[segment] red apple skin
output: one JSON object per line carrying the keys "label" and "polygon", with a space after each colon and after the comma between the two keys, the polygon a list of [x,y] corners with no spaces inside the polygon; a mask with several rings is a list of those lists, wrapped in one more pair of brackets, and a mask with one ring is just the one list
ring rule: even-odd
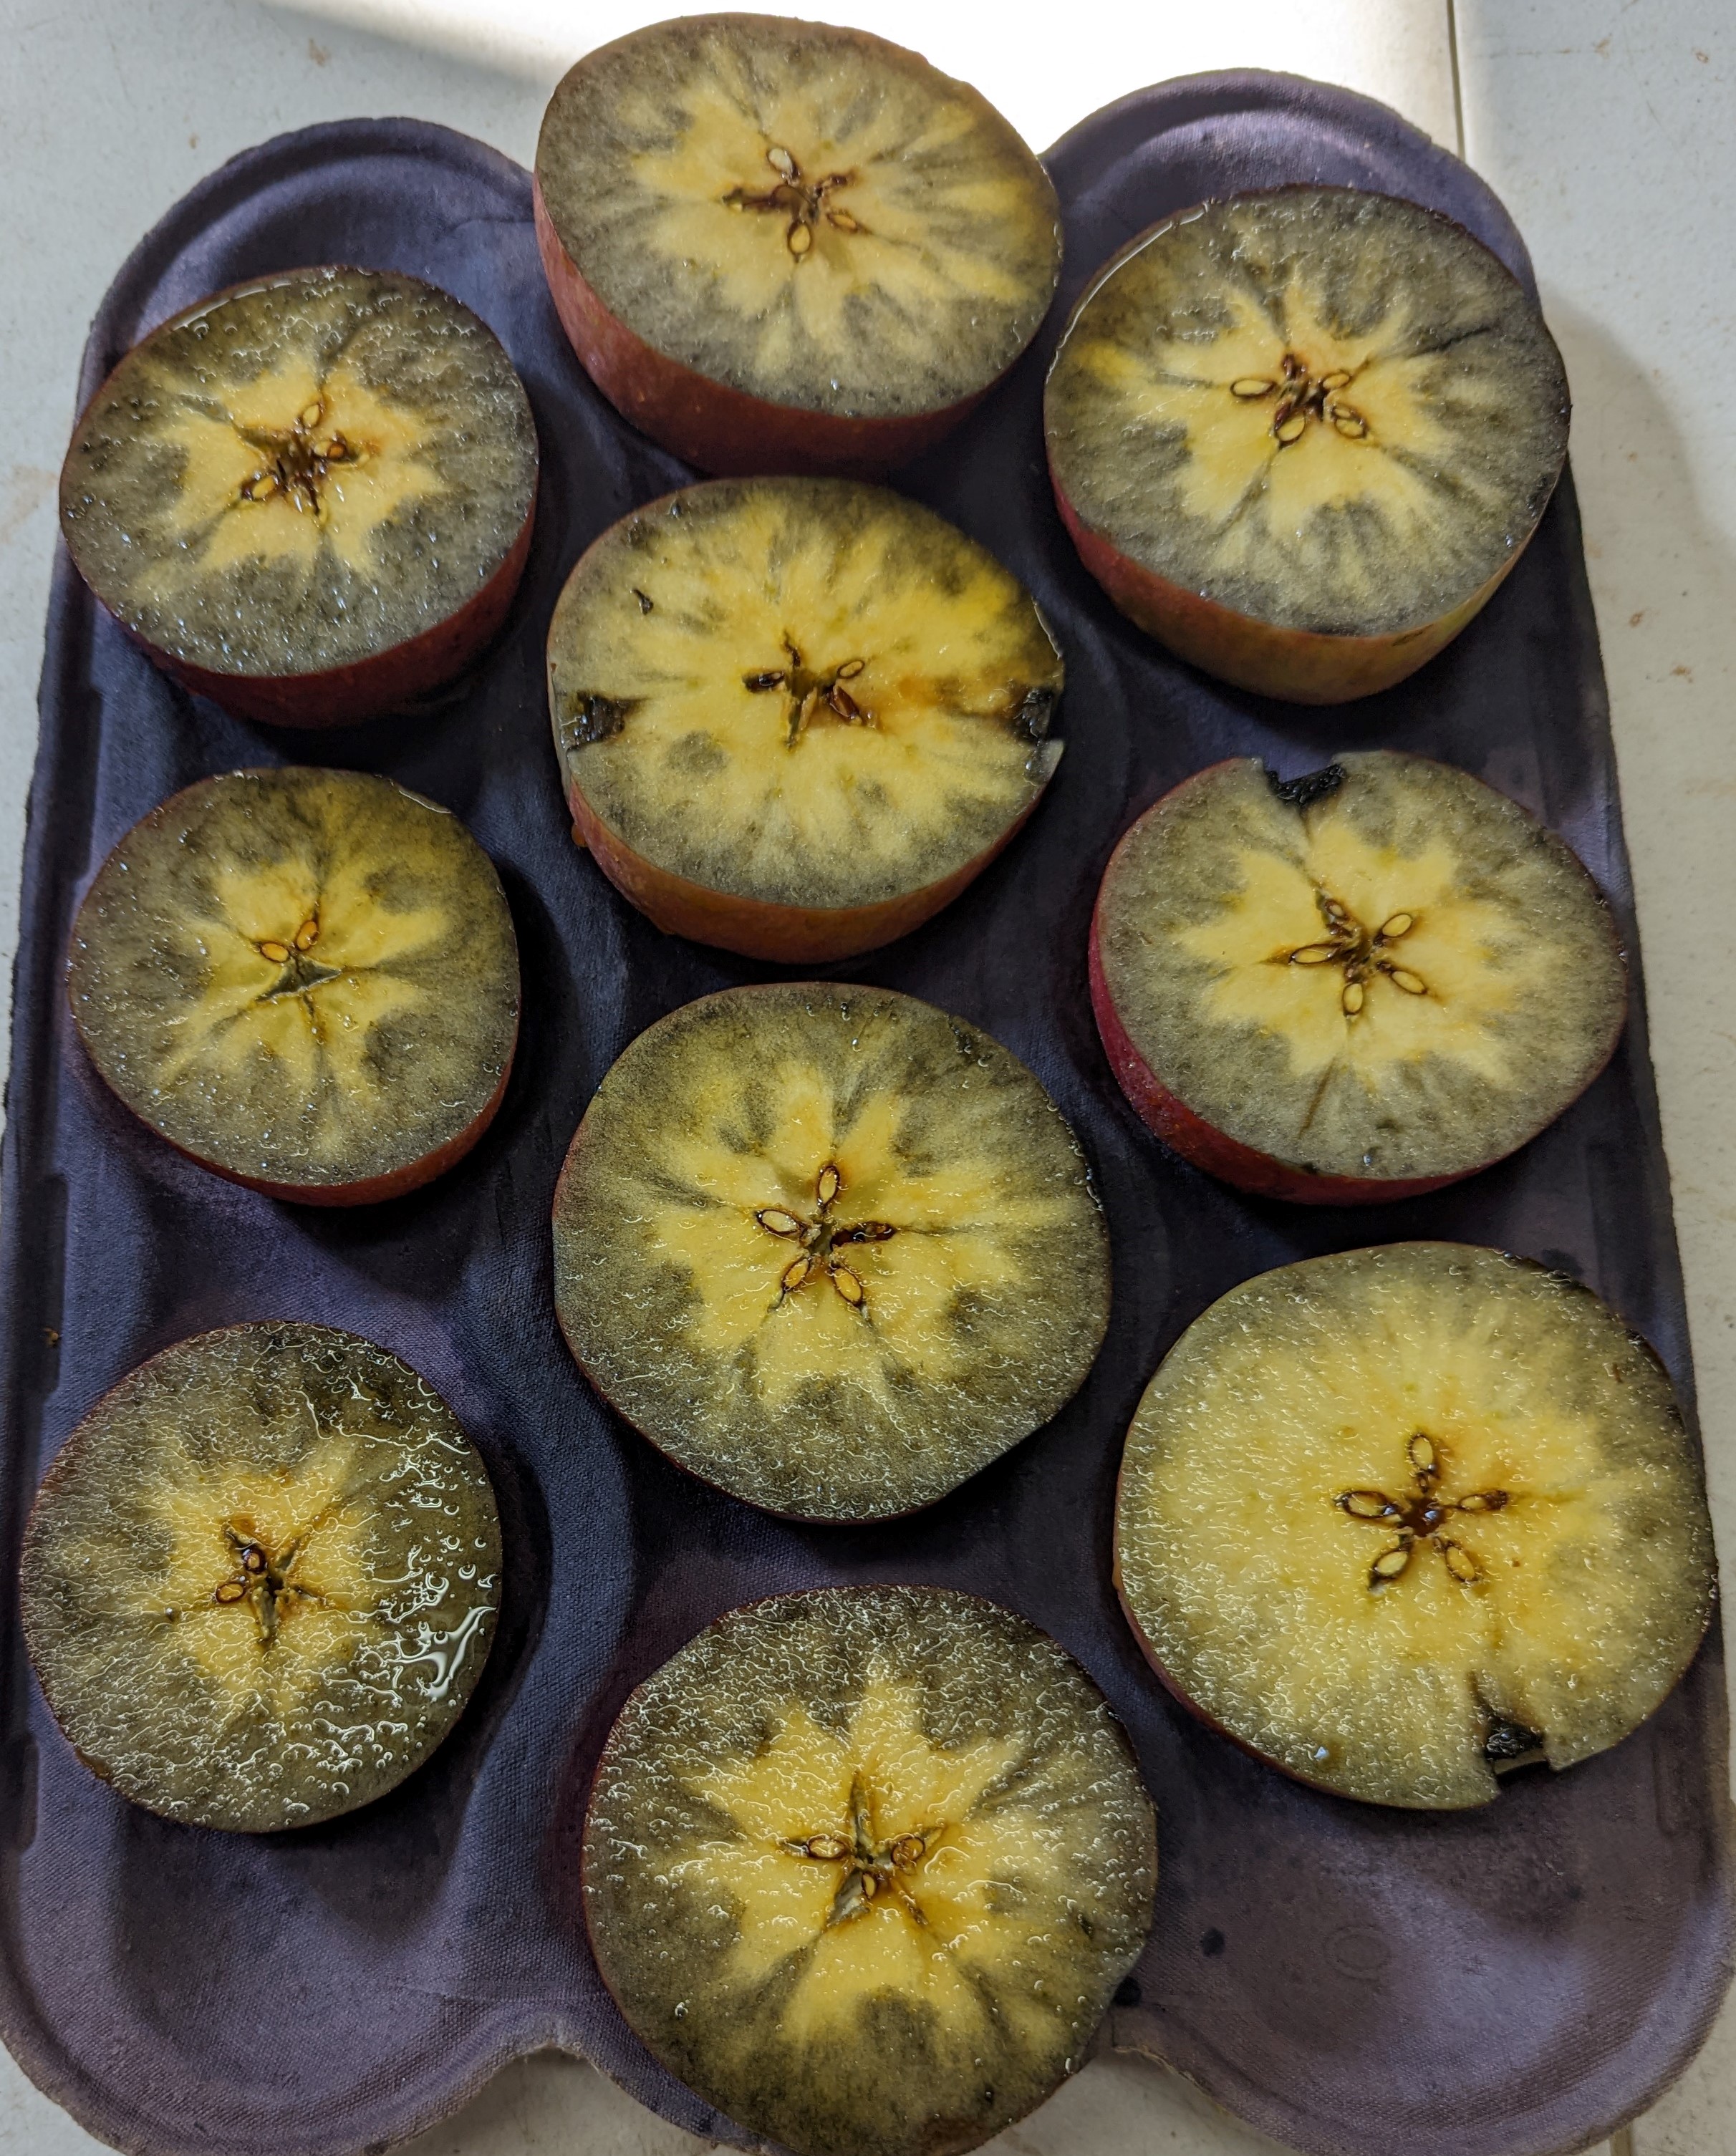
{"label": "red apple skin", "polygon": [[995,383],[938,410],[895,417],[858,418],[773,403],[716,381],[650,346],[609,310],[567,253],[550,218],[539,183],[534,188],[535,221],[540,253],[554,305],[572,346],[589,377],[624,418],[692,466],[722,476],[834,475],[865,479],[881,478],[944,439],[980,402]]}
{"label": "red apple skin", "polygon": [[520,583],[530,550],[535,514],[535,495],[513,547],[489,580],[456,612],[404,642],[346,665],[301,675],[244,675],[213,670],[188,663],[152,644],[123,621],[125,633],[163,670],[192,692],[206,696],[234,716],[271,726],[310,729],[352,725],[394,710],[451,680],[491,642],[503,624]]}
{"label": "red apple skin", "polygon": [[[238,1173],[181,1147],[142,1117],[110,1087],[113,1097],[154,1138],[209,1173],[280,1201],[326,1209],[346,1208],[380,1203],[408,1194],[438,1178],[469,1153],[489,1128],[504,1098],[516,1054],[519,1029],[517,1023],[495,1092],[467,1126],[429,1152],[384,1174],[347,1183],[303,1184],[279,1183]],[[100,1079],[103,1076],[93,1061],[91,1067]]]}
{"label": "red apple skin", "polygon": [[891,942],[922,925],[956,898],[1015,836],[1046,791],[1047,782],[994,844],[942,880],[871,904],[850,907],[804,907],[727,894],[691,881],[660,867],[637,853],[603,822],[576,783],[569,779],[566,794],[576,843],[591,853],[603,872],[624,896],[664,932],[752,957],[782,963],[814,964],[858,955]]}
{"label": "red apple skin", "polygon": [[1050,475],[1060,513],[1085,566],[1124,615],[1187,662],[1232,685],[1267,696],[1310,705],[1336,704],[1375,694],[1407,678],[1451,641],[1486,604],[1523,551],[1521,544],[1484,585],[1446,615],[1431,624],[1380,636],[1336,635],[1273,626],[1165,579],[1127,557],[1084,522],[1062,490],[1050,459]]}

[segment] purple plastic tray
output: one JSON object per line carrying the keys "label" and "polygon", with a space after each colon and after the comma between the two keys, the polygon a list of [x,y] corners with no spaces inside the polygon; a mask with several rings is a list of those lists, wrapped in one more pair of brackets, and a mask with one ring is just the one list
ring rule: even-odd
{"label": "purple plastic tray", "polygon": [[[148,1353],[235,1319],[299,1317],[360,1330],[407,1358],[450,1399],[485,1455],[501,1496],[509,1579],[499,1638],[475,1701],[434,1760],[385,1801],[335,1824],[255,1841],[172,1825],[125,1804],[75,1763],[29,1679],[8,1601],[0,1741],[0,2030],[32,2077],[96,2134],[128,2150],[349,2156],[438,2121],[513,2056],[551,2043],[584,2053],[670,2120],[733,2143],[742,2137],[654,2064],[600,1990],[575,1892],[577,1838],[592,1762],[627,1691],[715,1614],[758,1594],[840,1580],[954,1584],[1024,1610],[1083,1660],[1127,1723],[1161,1812],[1162,1881],[1153,1942],[1110,2020],[1112,2042],[1164,2059],[1264,2131],[1321,2155],[1538,2156],[1598,2138],[1660,2091],[1703,2035],[1724,1984],[1732,1934],[1720,1633],[1650,1724],[1612,1752],[1559,1778],[1530,1771],[1481,1813],[1436,1818],[1364,1809],[1287,1782],[1177,1711],[1140,1662],[1110,1593],[1108,1531],[1121,1435],[1158,1358],[1205,1304],[1246,1275],[1308,1253],[1418,1235],[1495,1242],[1581,1275],[1655,1342],[1689,1396],[1686,1331],[1639,986],[1623,1048],[1590,1093],[1520,1157],[1456,1189],[1384,1210],[1325,1214],[1248,1201],[1179,1164],[1126,1110],[1097,1045],[1085,993],[1086,925],[1101,868],[1125,824],[1178,778],[1219,757],[1257,752],[1292,776],[1346,746],[1387,742],[1459,762],[1515,794],[1569,838],[1599,877],[1635,947],[1605,696],[1570,484],[1496,601],[1445,655],[1394,692],[1337,712],[1290,708],[1225,690],[1174,663],[1120,620],[1080,568],[1050,506],[1040,434],[1040,384],[1066,308],[1094,265],[1158,214],[1215,192],[1302,179],[1402,192],[1455,215],[1528,276],[1518,235],[1481,182],[1384,108],[1297,79],[1231,74],[1161,85],[1086,121],[1048,159],[1068,215],[1065,289],[1039,346],[960,434],[901,483],[990,544],[1036,592],[1066,651],[1066,762],[1032,826],[963,899],[915,937],[839,971],[915,993],[983,1024],[1038,1071],[1092,1153],[1114,1233],[1117,1302],[1109,1340],[1086,1389],[1050,1427],[912,1521],[847,1532],[779,1523],[684,1478],[598,1405],[567,1357],[552,1312],[547,1210],[563,1149],[596,1083],[631,1036],[674,1005],[766,971],[662,936],[618,899],[568,838],[543,711],[542,637],[554,595],[577,554],[607,523],[686,476],[602,403],[563,342],[537,266],[527,173],[481,145],[422,122],[356,121],[304,131],[244,154],[193,191],[129,259],[93,326],[82,393],[156,321],[242,276],[327,259],[412,271],[455,290],[499,331],[530,388],[546,459],[534,555],[512,621],[475,675],[424,714],[315,738],[255,730],[177,690],[131,647],[59,562],[48,624],[5,1149],[3,1530],[11,1554],[40,1470],[98,1395]],[[300,1211],[217,1181],[155,1142],[110,1101],[76,1048],[60,987],[69,916],[105,850],[172,788],[227,767],[315,759],[385,771],[462,814],[502,870],[524,957],[526,1030],[505,1108],[477,1152],[429,1191],[359,1214]]]}

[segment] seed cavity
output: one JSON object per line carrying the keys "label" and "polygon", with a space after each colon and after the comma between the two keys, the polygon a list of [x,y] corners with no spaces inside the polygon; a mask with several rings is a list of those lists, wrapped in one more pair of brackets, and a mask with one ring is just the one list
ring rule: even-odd
{"label": "seed cavity", "polygon": [[1455,1498],[1439,1487],[1445,1472],[1441,1449],[1426,1432],[1414,1432],[1405,1447],[1413,1486],[1409,1494],[1396,1497],[1378,1489],[1358,1488],[1342,1492],[1335,1502],[1348,1518],[1396,1527],[1399,1539],[1373,1558],[1367,1578],[1370,1591],[1381,1591],[1406,1572],[1416,1547],[1427,1541],[1438,1552],[1451,1578],[1468,1589],[1483,1583],[1485,1571],[1476,1553],[1447,1529],[1454,1514],[1472,1517],[1502,1511],[1511,1501],[1510,1493],[1499,1489],[1472,1491]]}
{"label": "seed cavity", "polygon": [[895,1224],[882,1220],[840,1221],[833,1211],[845,1188],[843,1173],[835,1163],[826,1163],[816,1173],[812,1214],[804,1214],[786,1205],[770,1205],[756,1209],[752,1218],[762,1229],[781,1241],[798,1241],[802,1253],[783,1268],[779,1276],[778,1302],[798,1291],[822,1271],[835,1292],[852,1310],[865,1311],[870,1285],[835,1253],[843,1247],[884,1242],[897,1233]]}
{"label": "seed cavity", "polygon": [[1312,419],[1330,424],[1343,439],[1363,439],[1370,431],[1364,414],[1343,399],[1339,393],[1353,382],[1350,371],[1337,368],[1315,377],[1304,360],[1292,352],[1284,353],[1280,379],[1250,376],[1238,378],[1230,383],[1230,394],[1240,401],[1251,401],[1277,395],[1270,431],[1281,449],[1301,440]]}
{"label": "seed cavity", "polygon": [[[1386,916],[1379,928],[1371,934],[1343,902],[1323,891],[1317,891],[1316,902],[1328,934],[1325,940],[1313,941],[1274,954],[1275,962],[1311,968],[1333,963],[1343,969],[1340,1007],[1347,1019],[1354,1021],[1365,1009],[1369,983],[1382,978],[1408,996],[1422,997],[1430,993],[1426,981],[1413,969],[1400,965],[1390,954],[1390,946],[1413,931],[1418,917],[1414,911],[1402,909]],[[1283,798],[1286,790],[1279,784],[1276,788]]]}
{"label": "seed cavity", "polygon": [[785,145],[771,144],[766,151],[766,162],[776,177],[775,184],[762,192],[736,186],[719,198],[724,206],[737,213],[752,211],[784,218],[786,249],[798,265],[809,255],[814,244],[815,228],[823,218],[835,229],[849,235],[864,229],[850,211],[829,199],[835,192],[855,183],[857,175],[852,171],[834,172],[810,182],[794,154]]}

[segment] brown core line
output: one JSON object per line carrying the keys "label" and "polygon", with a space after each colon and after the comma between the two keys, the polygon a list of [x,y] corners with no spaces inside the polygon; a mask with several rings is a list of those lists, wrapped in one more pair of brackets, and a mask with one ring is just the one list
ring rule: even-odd
{"label": "brown core line", "polygon": [[321,490],[331,471],[341,465],[360,462],[363,451],[327,423],[324,399],[318,397],[299,413],[290,429],[276,429],[235,424],[238,434],[261,454],[258,468],[240,485],[239,501],[246,504],[284,500],[300,513],[311,513],[323,524],[328,513]]}
{"label": "brown core line", "polygon": [[793,1854],[817,1861],[841,1865],[845,1869],[827,1918],[828,1928],[860,1913],[880,1897],[896,1898],[918,1924],[927,1922],[909,1891],[909,1883],[927,1854],[942,1836],[940,1827],[905,1832],[882,1840],[875,1831],[872,1801],[858,1779],[852,1783],[849,1832],[820,1831],[785,1845]]}
{"label": "brown core line", "polygon": [[1341,1493],[1335,1502],[1350,1517],[1395,1533],[1397,1538],[1373,1559],[1367,1578],[1370,1592],[1382,1592],[1405,1573],[1418,1543],[1430,1542],[1441,1555],[1451,1576],[1464,1587],[1480,1584],[1485,1575],[1478,1558],[1457,1538],[1461,1520],[1500,1511],[1511,1502],[1510,1493],[1499,1490],[1474,1491],[1458,1497],[1447,1497],[1438,1486],[1443,1472],[1440,1449],[1425,1433],[1417,1432],[1408,1440],[1407,1456],[1411,1472],[1411,1487],[1397,1498],[1377,1489],[1354,1489]]}
{"label": "brown core line", "polygon": [[1353,378],[1350,369],[1328,369],[1317,375],[1300,357],[1287,350],[1277,377],[1258,376],[1240,377],[1230,384],[1230,395],[1243,403],[1276,398],[1269,431],[1281,449],[1301,439],[1312,419],[1330,425],[1347,440],[1361,440],[1369,434],[1366,417],[1342,395]]}
{"label": "brown core line", "polygon": [[1275,953],[1271,963],[1302,966],[1332,964],[1342,968],[1341,1008],[1347,1019],[1353,1021],[1365,1008],[1368,985],[1380,978],[1403,993],[1417,997],[1430,994],[1428,985],[1418,973],[1398,963],[1391,947],[1415,927],[1419,916],[1415,912],[1402,910],[1391,915],[1371,934],[1342,903],[1321,890],[1315,894],[1327,932],[1323,939]]}
{"label": "brown core line", "polygon": [[261,1647],[269,1648],[275,1641],[283,1622],[303,1604],[334,1607],[319,1590],[295,1580],[292,1575],[309,1538],[305,1533],[289,1544],[280,1556],[274,1557],[245,1526],[231,1522],[223,1531],[238,1562],[235,1573],[218,1584],[210,1599],[218,1606],[248,1606],[258,1628]]}
{"label": "brown core line", "polygon": [[866,662],[860,657],[849,658],[829,673],[809,668],[793,639],[786,633],[783,640],[788,664],[781,668],[750,672],[742,677],[744,687],[755,695],[782,689],[787,702],[786,746],[793,748],[799,743],[809,725],[824,710],[841,724],[873,726],[876,723],[872,712],[860,706],[843,685],[863,674]]}
{"label": "brown core line", "polygon": [[805,177],[792,151],[775,143],[766,149],[766,162],[778,177],[773,186],[758,193],[742,186],[732,188],[720,198],[724,205],[737,212],[750,210],[782,216],[786,219],[785,241],[789,252],[799,264],[812,250],[815,228],[823,218],[834,228],[846,234],[858,234],[865,228],[848,209],[829,200],[834,192],[855,182],[858,176],[852,171],[835,172],[813,181]]}
{"label": "brown core line", "polygon": [[777,1239],[797,1245],[797,1251],[782,1268],[776,1306],[817,1278],[827,1278],[835,1292],[853,1309],[865,1310],[866,1287],[860,1275],[836,1254],[842,1247],[885,1241],[896,1232],[892,1224],[875,1220],[842,1224],[833,1218],[833,1209],[844,1189],[843,1178],[835,1163],[822,1167],[816,1178],[813,1213],[802,1214],[778,1204],[758,1209],[753,1216],[758,1226]]}

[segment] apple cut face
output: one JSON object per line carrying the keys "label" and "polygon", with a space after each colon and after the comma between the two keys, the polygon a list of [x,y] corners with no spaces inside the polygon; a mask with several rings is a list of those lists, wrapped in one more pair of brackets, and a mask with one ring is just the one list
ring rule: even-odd
{"label": "apple cut face", "polygon": [[53,1713],[85,1763],[131,1801],[173,1820],[234,1831],[264,1832],[318,1822],[376,1799],[432,1753],[464,1710],[489,1652],[499,1604],[501,1542],[487,1471],[446,1404],[408,1364],[365,1339],[315,1325],[265,1322],[236,1326],[178,1343],[137,1368],[95,1406],[66,1442],[42,1485],[24,1538],[21,1589],[28,1650]]}
{"label": "apple cut face", "polygon": [[588,1926],[600,1973],[635,2032],[671,2071],[742,2127],[803,2156],[942,2156],[973,2148],[1038,2103],[1081,2065],[1111,1995],[1145,1944],[1157,1871],[1153,1814],[1123,1736],[1091,1678],[1045,1635],[1014,1613],[947,1589],[880,1585],[790,1595],[732,1611],[684,1648],[629,1698],[603,1752],[586,1820],[583,1878]]}
{"label": "apple cut face", "polygon": [[170,1143],[215,1173],[279,1197],[323,1205],[371,1202],[417,1188],[464,1156],[487,1127],[503,1096],[516,1044],[520,995],[516,937],[500,880],[485,853],[450,813],[383,778],[348,772],[292,767],[224,773],[175,794],[122,838],[95,880],[74,924],[69,985],[73,1015],[95,1068],[127,1108]]}
{"label": "apple cut face", "polygon": [[1348,754],[1308,778],[1281,783],[1252,757],[1212,766],[1163,797],[1125,835],[1104,876],[1091,931],[1092,997],[1107,1052],[1130,1101],[1157,1132],[1194,1163],[1251,1192],[1307,1203],[1352,1204],[1409,1196],[1472,1173],[1530,1140],[1572,1102],[1609,1060],[1626,1017],[1626,972],[1609,910],[1577,857],[1512,800],[1457,768],[1394,752]]}
{"label": "apple cut face", "polygon": [[446,292],[398,274],[326,267],[291,272],[219,294],[154,331],[120,362],[80,419],[61,477],[61,527],[75,564],[98,598],[161,665],[231,711],[278,724],[348,723],[393,706],[450,678],[489,640],[504,618],[527,553],[538,470],[535,429],[526,393],[496,337]]}
{"label": "apple cut face", "polygon": [[1147,1389],[1128,1434],[1117,1506],[1117,1579],[1128,1620],[1166,1684],[1202,1717],[1288,1773],[1349,1797],[1401,1806],[1456,1809],[1487,1801],[1503,1768],[1535,1759],[1564,1768],[1619,1742],[1651,1714],[1688,1666],[1715,1592],[1712,1536],[1697,1460],[1662,1366],[1607,1307],[1575,1282],[1490,1249],[1414,1242],[1315,1259],[1258,1276],[1215,1302],[1182,1335]]}
{"label": "apple cut face", "polygon": [[751,1503],[799,1518],[845,1521],[891,1517],[932,1502],[1050,1419],[1081,1384],[1104,1336],[1110,1301],[1107,1235],[1078,1142],[1035,1078],[989,1037],[929,1005],[884,989],[800,983],[726,991],[676,1010],[634,1041],[603,1081],[570,1148],[554,1207],[556,1307],[574,1357],[614,1406],[680,1465]]}
{"label": "apple cut face", "polygon": [[1213,203],[1166,221],[1134,241],[1102,272],[1076,309],[1051,369],[1045,401],[1049,459],[1060,506],[1085,562],[1124,613],[1187,660],[1241,687],[1309,702],[1370,694],[1410,674],[1465,626],[1513,564],[1546,507],[1565,459],[1569,403],[1562,361],[1535,305],[1497,257],[1451,220],[1396,198],[1341,188],[1290,187]]}
{"label": "apple cut face", "polygon": [[626,896],[665,929],[753,956],[804,963],[852,955],[907,932],[956,896],[1012,836],[1036,804],[1062,753],[1047,731],[1064,681],[1061,659],[1031,596],[988,552],[932,511],[885,490],[843,480],[715,480],[638,510],[603,535],[576,566],[555,610],[547,644],[550,711],[575,835]]}
{"label": "apple cut face", "polygon": [[902,49],[859,31],[752,14],[686,17],[636,32],[585,57],[562,80],[545,114],[536,160],[537,232],[552,295],[571,341],[597,384],[628,418],[687,460],[713,472],[836,471],[877,475],[940,439],[1012,364],[1041,325],[1058,280],[1061,243],[1057,201],[1046,173],[1013,129],[978,93]]}

